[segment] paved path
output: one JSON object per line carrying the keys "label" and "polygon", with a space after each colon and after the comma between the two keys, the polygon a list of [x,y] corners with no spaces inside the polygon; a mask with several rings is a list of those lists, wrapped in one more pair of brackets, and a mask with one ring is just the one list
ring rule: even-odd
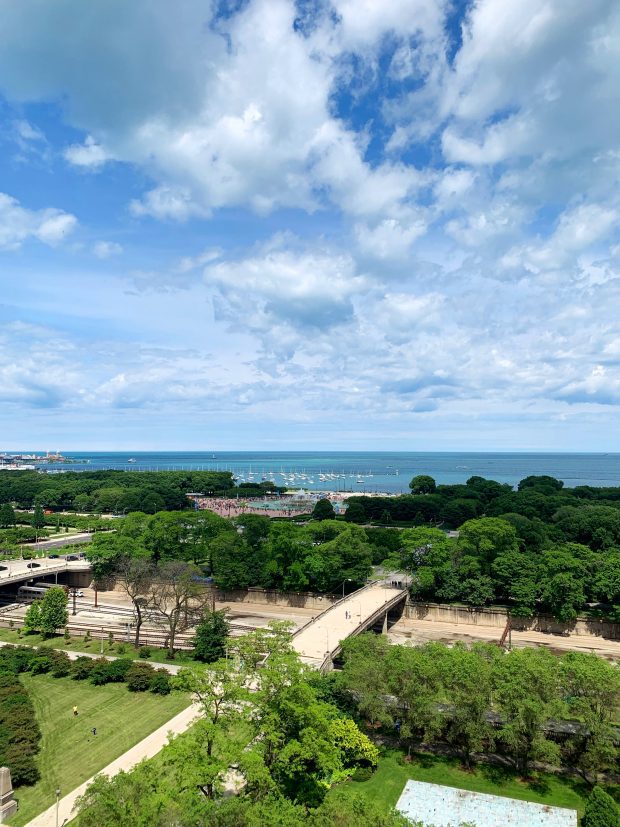
{"label": "paved path", "polygon": [[[103,769],[98,774],[103,774],[112,777],[121,771],[128,771],[134,768],[141,760],[154,757],[167,743],[169,734],[179,734],[185,732],[199,715],[201,708],[199,704],[192,704],[161,727],[152,733]],[[73,811],[77,798],[83,794],[94,779],[94,775],[71,792],[59,800],[58,807],[58,822],[56,818],[56,804],[53,805],[41,814],[30,821],[26,827],[54,827],[65,824],[75,815]]]}
{"label": "paved path", "polygon": [[374,614],[399,593],[393,588],[380,581],[350,594],[316,617],[314,621],[298,631],[293,638],[293,645],[303,662],[315,668],[320,668],[328,653],[336,652],[340,643],[352,634]]}

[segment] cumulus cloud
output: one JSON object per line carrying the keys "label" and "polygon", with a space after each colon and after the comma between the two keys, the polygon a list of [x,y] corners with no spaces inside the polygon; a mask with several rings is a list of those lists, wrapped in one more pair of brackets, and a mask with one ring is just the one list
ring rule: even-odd
{"label": "cumulus cloud", "polygon": [[14,250],[19,248],[27,239],[35,239],[50,246],[55,246],[62,242],[77,226],[77,220],[75,216],[57,209],[51,208],[40,210],[29,210],[21,206],[16,199],[4,193],[0,193],[0,249]]}
{"label": "cumulus cloud", "polygon": [[72,164],[79,167],[96,170],[103,166],[111,157],[101,144],[98,144],[93,137],[89,135],[82,144],[73,144],[66,148],[64,152],[64,157]]}

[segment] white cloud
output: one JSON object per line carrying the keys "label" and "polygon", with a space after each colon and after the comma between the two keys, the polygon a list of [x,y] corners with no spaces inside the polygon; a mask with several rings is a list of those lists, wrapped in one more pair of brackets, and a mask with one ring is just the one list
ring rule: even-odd
{"label": "white cloud", "polygon": [[83,144],[73,144],[66,148],[64,152],[64,156],[67,161],[76,166],[88,169],[97,170],[113,157],[108,152],[101,144],[97,143],[93,137],[88,135]]}
{"label": "white cloud", "polygon": [[96,257],[102,259],[106,259],[119,254],[123,253],[123,247],[118,242],[98,241],[93,246],[93,252]]}
{"label": "white cloud", "polygon": [[16,199],[4,193],[0,193],[0,249],[14,250],[19,248],[24,241],[33,238],[51,246],[55,246],[64,240],[77,226],[77,219],[72,215],[57,209],[49,208],[41,210],[29,210],[21,206]]}

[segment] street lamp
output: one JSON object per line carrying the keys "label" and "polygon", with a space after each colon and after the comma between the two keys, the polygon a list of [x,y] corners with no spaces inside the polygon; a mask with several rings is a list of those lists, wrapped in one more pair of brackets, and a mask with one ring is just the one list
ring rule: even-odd
{"label": "street lamp", "polygon": [[56,827],[59,827],[59,802],[61,791],[58,787],[55,791],[56,797],[56,811],[55,815]]}
{"label": "street lamp", "polygon": [[348,582],[352,582],[352,579],[350,578],[346,578],[342,583],[342,596],[344,599],[345,595],[345,584]]}

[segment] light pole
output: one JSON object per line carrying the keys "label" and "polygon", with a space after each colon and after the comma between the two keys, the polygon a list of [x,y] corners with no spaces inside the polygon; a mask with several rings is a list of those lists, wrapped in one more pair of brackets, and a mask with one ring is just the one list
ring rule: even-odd
{"label": "light pole", "polygon": [[342,583],[342,596],[344,599],[345,595],[345,584],[348,582],[352,582],[351,578],[346,578]]}
{"label": "light pole", "polygon": [[56,811],[55,815],[56,827],[59,827],[59,802],[61,791],[58,787],[55,791],[56,797]]}

